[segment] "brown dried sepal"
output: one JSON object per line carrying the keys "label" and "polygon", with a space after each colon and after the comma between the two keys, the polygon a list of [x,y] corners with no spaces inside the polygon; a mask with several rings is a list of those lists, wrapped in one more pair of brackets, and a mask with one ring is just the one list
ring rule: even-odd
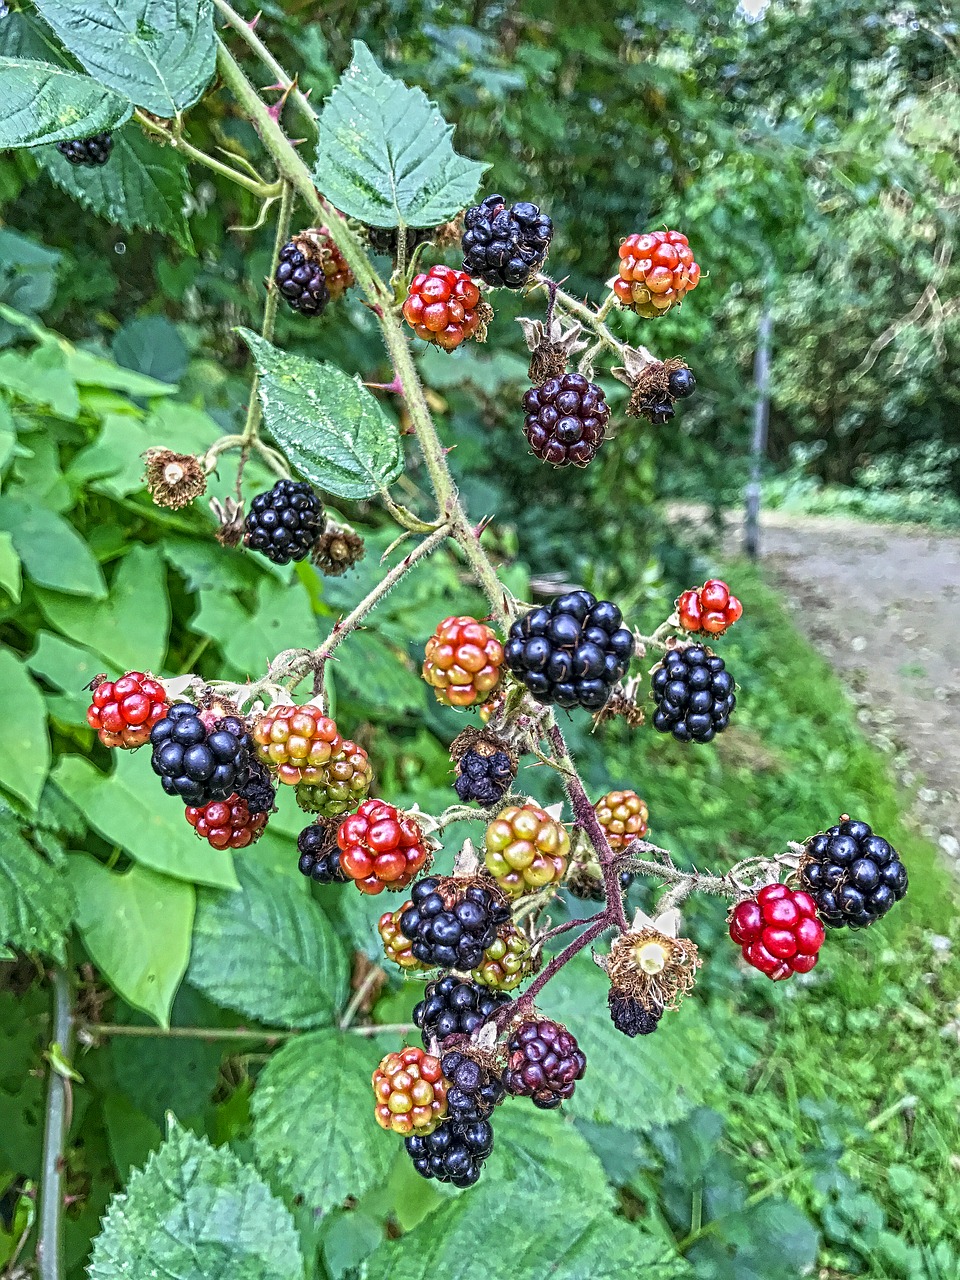
{"label": "brown dried sepal", "polygon": [[588,344],[581,338],[582,328],[578,321],[565,331],[559,320],[554,319],[549,328],[541,321],[521,317],[517,320],[521,326],[528,349],[532,352],[528,372],[532,383],[539,385],[551,378],[560,377],[565,373],[569,360],[574,353],[585,348]]}
{"label": "brown dried sepal", "polygon": [[477,342],[482,343],[487,341],[488,328],[494,317],[494,310],[490,304],[481,299],[474,310],[478,318],[478,324],[473,336]]}
{"label": "brown dried sepal", "polygon": [[606,704],[596,713],[593,723],[597,726],[621,717],[630,728],[640,727],[645,721],[645,710],[637,703],[635,693],[621,687],[616,687],[612,692]]}
{"label": "brown dried sepal", "polygon": [[593,901],[603,901],[604,895],[604,885],[598,862],[573,862],[563,886],[576,897],[582,900]]}
{"label": "brown dried sepal", "polygon": [[162,447],[151,447],[142,455],[145,461],[145,482],[152,499],[156,505],[175,510],[182,508],[204,493],[207,482],[202,460],[193,455],[179,454]]}
{"label": "brown dried sepal", "polygon": [[615,991],[640,1001],[647,1008],[676,1010],[684,996],[694,985],[696,971],[701,964],[697,946],[690,939],[670,937],[656,929],[647,927],[635,932],[623,934],[614,940],[604,966]]}
{"label": "brown dried sepal", "polygon": [[464,216],[461,212],[455,218],[432,229],[425,239],[430,240],[439,252],[460,243],[464,230]]}
{"label": "brown dried sepal", "polygon": [[352,529],[341,527],[329,521],[324,532],[316,542],[312,555],[313,564],[326,576],[342,576],[363,559],[366,550],[363,539]]}
{"label": "brown dried sepal", "polygon": [[292,242],[308,261],[320,265],[324,273],[326,284],[331,300],[338,300],[355,282],[353,274],[341,252],[332,239],[326,225],[318,228],[309,228],[292,237]]}
{"label": "brown dried sepal", "polygon": [[218,527],[215,533],[216,540],[225,547],[234,547],[240,543],[244,535],[244,513],[242,503],[228,496],[222,503],[216,498],[210,498],[210,508],[218,522]]}

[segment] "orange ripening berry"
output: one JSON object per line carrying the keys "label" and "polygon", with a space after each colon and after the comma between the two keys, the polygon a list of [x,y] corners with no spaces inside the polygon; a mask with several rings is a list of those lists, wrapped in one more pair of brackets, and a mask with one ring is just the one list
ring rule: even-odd
{"label": "orange ripening berry", "polygon": [[656,318],[680,303],[687,292],[696,288],[700,278],[700,267],[695,261],[686,236],[677,231],[666,230],[643,234],[631,234],[621,244],[619,250],[619,275],[613,286],[615,296],[623,306],[646,318]]}
{"label": "orange ripening berry", "polygon": [[275,703],[260,719],[251,731],[260,756],[275,773],[280,782],[295,786],[301,783],[317,786],[327,785],[326,765],[341,749],[343,741],[335,722],[324,714],[322,708],[313,702],[301,705]]}
{"label": "orange ripening berry", "polygon": [[741,618],[743,610],[740,601],[732,595],[726,583],[717,579],[710,579],[702,587],[683,592],[676,602],[681,627],[686,631],[720,635]]}
{"label": "orange ripening berry", "polygon": [[412,282],[402,309],[405,320],[414,330],[417,336],[446,350],[452,350],[476,332],[480,322],[480,315],[477,309],[480,301],[480,290],[467,273],[442,265],[435,265],[426,272],[417,275]]}
{"label": "orange ripening berry", "polygon": [[446,705],[465,707],[486,700],[500,683],[504,652],[501,644],[490,627],[469,616],[448,617],[441,622],[427,643],[422,671],[423,677],[434,689],[437,700]]}
{"label": "orange ripening berry", "polygon": [[385,1055],[371,1077],[375,1098],[375,1117],[381,1127],[404,1136],[430,1133],[447,1114],[446,1081],[443,1076],[439,1059],[416,1046]]}
{"label": "orange ripening berry", "polygon": [[596,802],[595,809],[599,823],[603,827],[609,844],[614,851],[624,850],[634,838],[642,838],[648,833],[648,806],[634,790],[610,791]]}

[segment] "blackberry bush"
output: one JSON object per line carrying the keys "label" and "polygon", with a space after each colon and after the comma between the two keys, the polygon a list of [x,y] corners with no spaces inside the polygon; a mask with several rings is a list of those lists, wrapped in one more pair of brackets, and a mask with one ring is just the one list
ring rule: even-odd
{"label": "blackberry bush", "polygon": [[478,205],[468,209],[465,215],[465,230],[461,243],[464,255],[463,270],[471,276],[479,277],[492,287],[522,288],[543,265],[553,236],[553,223],[533,202],[519,202],[508,208],[500,195],[489,195]]}
{"label": "blackberry bush", "polygon": [[700,644],[670,650],[653,676],[652,695],[657,707],[652,722],[659,732],[670,733],[680,742],[707,743],[726,728],[736,703],[733,677],[726,671],[723,659],[712,654]]}

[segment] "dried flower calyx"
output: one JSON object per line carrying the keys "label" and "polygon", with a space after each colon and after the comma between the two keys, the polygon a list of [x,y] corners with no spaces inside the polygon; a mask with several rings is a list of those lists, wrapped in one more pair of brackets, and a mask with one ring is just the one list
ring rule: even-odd
{"label": "dried flower calyx", "polygon": [[152,447],[143,454],[145,462],[145,482],[152,499],[157,505],[175,510],[185,506],[204,493],[206,488],[206,474],[201,460],[193,455],[179,454],[162,447]]}

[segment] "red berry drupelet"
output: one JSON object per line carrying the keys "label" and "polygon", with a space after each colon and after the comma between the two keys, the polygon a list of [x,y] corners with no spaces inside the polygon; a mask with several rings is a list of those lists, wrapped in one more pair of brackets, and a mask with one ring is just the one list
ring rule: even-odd
{"label": "red berry drupelet", "polygon": [[370,799],[361,804],[357,812],[344,819],[338,828],[337,839],[341,852],[340,865],[344,873],[356,883],[361,892],[374,895],[386,889],[399,890],[407,886],[428,861],[428,850],[421,831],[413,818],[405,816],[394,807],[378,799]]}
{"label": "red berry drupelet", "polygon": [[246,801],[235,794],[224,801],[213,801],[202,807],[188,806],[185,811],[186,819],[194,828],[198,836],[205,839],[216,849],[243,849],[257,841],[265,828],[267,821],[267,813],[251,814]]}
{"label": "red berry drupelet", "polygon": [[504,655],[503,647],[490,627],[470,616],[453,616],[442,620],[426,644],[422,676],[434,689],[437,700],[444,705],[467,707],[483,701],[500,685]]}
{"label": "red berry drupelet", "polygon": [[773,980],[781,980],[795,973],[808,973],[815,965],[825,937],[824,927],[817,916],[817,906],[810,894],[779,883],[766,886],[758,892],[755,899],[748,899],[737,904],[730,915],[729,930],[732,940],[741,946],[744,960]]}
{"label": "red berry drupelet", "polygon": [[447,1114],[446,1085],[439,1060],[416,1046],[385,1055],[372,1077],[376,1118],[381,1127],[403,1135],[430,1133]]}
{"label": "red berry drupelet", "polygon": [[252,742],[243,721],[235,716],[222,717],[208,726],[209,714],[205,716],[193,703],[181,702],[171,706],[166,716],[155,724],[149,736],[152,745],[151,768],[160,776],[163,789],[167,794],[179,796],[188,806],[201,807],[212,801],[226,800],[244,787],[249,778]]}
{"label": "red berry drupelet", "polygon": [[866,823],[844,817],[839,824],[807,840],[805,857],[800,866],[800,882],[813,898],[825,925],[834,928],[846,926],[856,929],[869,926],[886,914],[907,893],[908,879],[907,871],[895,849]]}
{"label": "red berry drupelet", "polygon": [[742,616],[742,606],[739,600],[731,594],[726,582],[716,579],[706,581],[703,587],[683,592],[677,600],[677,607],[680,625],[686,631],[721,635]]}
{"label": "red berry drupelet", "polygon": [[615,295],[622,305],[647,318],[656,318],[680,303],[687,292],[696,288],[700,278],[700,268],[695,261],[686,236],[677,231],[666,230],[645,234],[635,234],[627,237],[619,247],[619,275],[613,286]]}
{"label": "red berry drupelet", "polygon": [[579,590],[558,597],[547,607],[534,608],[512,624],[505,650],[506,665],[538,702],[569,708],[579,705],[595,712],[606,704],[614,687],[625,675],[634,652],[634,637],[623,625],[619,607],[608,601],[599,601],[589,591]]}
{"label": "red berry drupelet", "polygon": [[450,351],[475,334],[480,324],[480,290],[467,273],[442,265],[434,265],[428,272],[417,275],[411,283],[409,293],[402,309],[405,320],[414,330],[417,336]]}
{"label": "red berry drupelet", "polygon": [[169,708],[166,692],[162,684],[151,676],[141,672],[133,671],[112,682],[105,676],[98,676],[93,683],[93,697],[87,712],[87,720],[105,746],[132,749],[142,746],[149,740],[152,727],[166,715]]}
{"label": "red berry drupelet", "polygon": [[535,456],[558,467],[569,465],[585,467],[592,461],[604,440],[610,413],[602,390],[580,373],[566,373],[527,390],[522,402],[525,413],[524,432]]}
{"label": "red berry drupelet", "polygon": [[494,194],[467,210],[464,219],[466,229],[461,242],[464,255],[463,270],[493,287],[522,288],[534,274],[542,268],[553,236],[553,221],[531,202],[519,202],[508,208],[500,195]]}
{"label": "red berry drupelet", "polygon": [[411,941],[411,954],[424,965],[468,971],[482,963],[486,949],[496,942],[499,928],[509,920],[510,912],[494,888],[449,877],[428,877],[419,881],[411,891],[411,904],[401,914],[399,924],[402,934]]}
{"label": "red berry drupelet", "polygon": [[510,997],[503,993],[449,974],[427,984],[423,997],[413,1009],[413,1022],[421,1029],[424,1045],[428,1047],[432,1038],[440,1042],[454,1035],[471,1036],[487,1022],[497,1010],[510,1002]]}
{"label": "red berry drupelet", "polygon": [[99,167],[106,164],[111,154],[113,146],[113,135],[108,131],[104,131],[85,139],[58,142],[55,147],[72,165],[90,167]]}
{"label": "red berry drupelet", "polygon": [[726,669],[722,659],[709,653],[702,645],[697,644],[669,650],[652,677],[652,695],[657,707],[652,721],[658,732],[671,733],[679,742],[707,743],[725,729],[736,703],[734,679]]}
{"label": "red berry drupelet", "polygon": [[270,490],[255,496],[244,524],[244,544],[247,548],[259,551],[276,564],[285,564],[306,559],[323,531],[325,519],[324,508],[319,498],[309,484],[281,478]]}
{"label": "red berry drupelet", "polygon": [[586,1059],[573,1035],[561,1025],[549,1020],[532,1020],[521,1023],[512,1034],[507,1047],[508,1058],[502,1081],[506,1091],[514,1096],[528,1096],[540,1109],[554,1109],[573,1095],[576,1081],[582,1078],[586,1069]]}

